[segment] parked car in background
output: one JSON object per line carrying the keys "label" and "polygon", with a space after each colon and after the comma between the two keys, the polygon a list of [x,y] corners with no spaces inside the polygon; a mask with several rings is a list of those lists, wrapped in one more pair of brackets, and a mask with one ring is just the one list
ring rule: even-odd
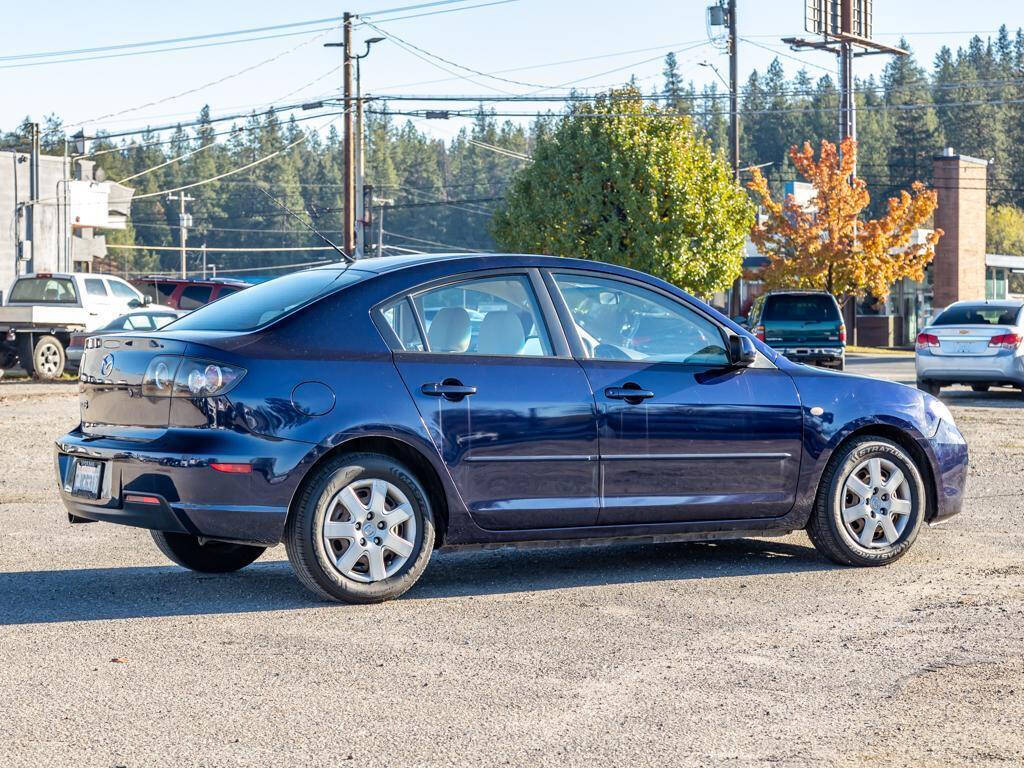
{"label": "parked car in background", "polygon": [[150,276],[133,279],[132,283],[153,302],[180,310],[190,311],[218,299],[249,287],[250,283],[230,278],[175,278],[163,276]]}
{"label": "parked car in background", "polygon": [[0,370],[19,365],[29,374],[45,380],[60,378],[66,365],[66,351],[74,332],[96,330],[123,314],[151,303],[141,292],[124,280],[113,275],[93,273],[36,273],[19,276],[13,283],[0,310]]}
{"label": "parked car in background", "polygon": [[300,580],[320,598],[365,603],[397,597],[417,582],[436,546],[554,545],[598,539],[695,540],[783,534],[803,528],[825,556],[846,565],[881,566],[906,554],[922,527],[961,510],[968,449],[947,407],[934,397],[895,382],[833,374],[793,363],[697,299],[650,275],[600,262],[530,255],[426,254],[370,259],[289,274],[203,307],[159,331],[96,335],[87,344],[80,377],[81,423],[56,442],[56,481],[72,522],[102,521],[150,528],[156,545],[172,562],[200,572],[238,571],[281,541]]}
{"label": "parked car in background", "polygon": [[986,391],[992,386],[1008,386],[1024,389],[1024,301],[961,301],[950,305],[934,318],[917,337],[915,354],[917,387],[931,394],[938,394],[941,387],[956,384],[970,385],[975,391]]}
{"label": "parked car in background", "polygon": [[168,309],[148,309],[130,313],[120,316],[101,328],[91,331],[77,331],[71,334],[70,341],[66,350],[67,362],[66,366],[68,370],[77,371],[84,351],[86,338],[99,333],[112,333],[124,331],[150,331],[162,328],[187,313]]}
{"label": "parked car in background", "polygon": [[755,300],[745,324],[757,337],[793,361],[843,370],[845,365],[846,330],[838,304],[831,294],[823,292],[801,291],[781,291],[764,294]]}

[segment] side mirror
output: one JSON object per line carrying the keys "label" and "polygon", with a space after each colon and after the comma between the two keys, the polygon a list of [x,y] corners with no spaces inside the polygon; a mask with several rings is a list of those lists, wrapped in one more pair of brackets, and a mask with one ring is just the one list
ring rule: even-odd
{"label": "side mirror", "polygon": [[152,297],[148,295],[144,295],[143,300],[144,305],[148,306],[149,305],[153,302],[153,298]]}
{"label": "side mirror", "polygon": [[128,307],[132,309],[136,309],[143,306],[143,303],[136,299],[131,299],[128,303]]}
{"label": "side mirror", "polygon": [[757,349],[752,340],[747,335],[731,335],[729,338],[729,354],[730,362],[733,366],[740,367],[747,367],[755,362],[757,355]]}

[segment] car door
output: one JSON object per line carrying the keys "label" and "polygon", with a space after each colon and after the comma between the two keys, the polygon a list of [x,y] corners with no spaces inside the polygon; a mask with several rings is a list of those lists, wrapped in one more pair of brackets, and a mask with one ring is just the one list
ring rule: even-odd
{"label": "car door", "polygon": [[105,279],[98,277],[85,277],[82,282],[85,294],[83,298],[83,303],[92,321],[93,327],[102,327],[123,313],[120,304],[111,296]]}
{"label": "car door", "polygon": [[729,365],[725,330],[696,306],[639,282],[581,272],[553,272],[551,282],[573,340],[597,401],[602,482],[601,524],[646,523],[772,517],[784,515],[794,503],[801,454],[802,416],[797,390],[790,377],[761,356],[753,366],[742,368]]}
{"label": "car door", "polygon": [[395,363],[476,524],[491,530],[555,528],[596,524],[599,510],[596,415],[593,396],[584,372],[571,355],[546,293],[536,270],[468,275],[431,286],[390,302],[380,310],[395,350]]}

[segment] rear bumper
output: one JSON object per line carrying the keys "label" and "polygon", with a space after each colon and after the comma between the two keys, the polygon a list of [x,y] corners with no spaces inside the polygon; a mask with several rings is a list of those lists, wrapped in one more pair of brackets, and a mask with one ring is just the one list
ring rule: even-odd
{"label": "rear bumper", "polygon": [[844,360],[845,347],[826,347],[819,345],[809,344],[811,345],[773,346],[778,352],[793,362],[824,365],[836,364]]}
{"label": "rear bumper", "polygon": [[[226,430],[170,429],[149,442],[90,437],[77,430],[59,439],[54,452],[60,495],[72,519],[100,521],[227,540],[274,544],[281,540],[290,500],[304,472],[305,461],[313,446],[300,442],[269,439]],[[103,462],[100,499],[90,499],[71,494],[72,468],[79,457]],[[253,471],[245,474],[227,474],[211,468],[211,462],[251,463]],[[148,503],[132,503],[131,496],[148,497]]]}
{"label": "rear bumper", "polygon": [[935,355],[926,350],[919,350],[915,356],[917,380],[948,384],[965,383],[985,383],[1024,386],[1024,358],[1010,351],[1000,352],[994,355],[970,356]]}

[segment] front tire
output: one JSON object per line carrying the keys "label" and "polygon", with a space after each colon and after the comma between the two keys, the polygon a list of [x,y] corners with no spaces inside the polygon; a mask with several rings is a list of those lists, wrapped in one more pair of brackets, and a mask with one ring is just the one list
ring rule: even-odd
{"label": "front tire", "polygon": [[887,565],[904,555],[915,541],[925,514],[926,495],[921,473],[914,461],[903,448],[888,440],[872,437],[853,439],[832,458],[821,480],[814,508],[807,527],[809,537],[818,551],[838,564],[861,566]]}
{"label": "front tire", "polygon": [[215,541],[200,542],[199,537],[186,534],[174,533],[151,530],[151,535],[160,551],[177,565],[202,573],[227,573],[237,571],[253,562],[262,555],[266,547]]}
{"label": "front tire", "polygon": [[366,453],[339,456],[318,469],[303,490],[286,526],[285,541],[288,557],[299,580],[322,599],[352,603],[375,603],[399,597],[416,583],[429,561],[435,538],[434,518],[427,494],[418,480],[405,466],[385,455]]}

